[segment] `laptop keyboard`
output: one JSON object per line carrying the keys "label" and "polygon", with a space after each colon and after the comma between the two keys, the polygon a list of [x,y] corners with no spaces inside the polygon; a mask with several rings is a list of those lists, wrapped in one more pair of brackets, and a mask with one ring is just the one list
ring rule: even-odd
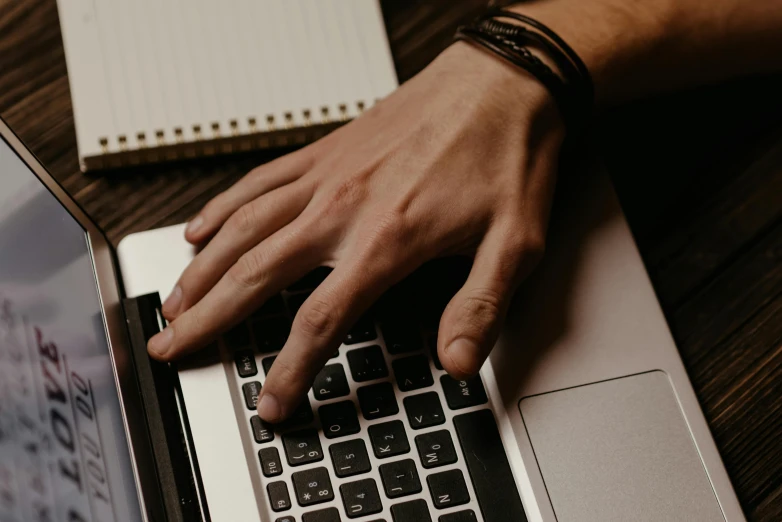
{"label": "laptop keyboard", "polygon": [[456,382],[444,372],[436,355],[436,333],[420,327],[415,321],[401,316],[373,318],[369,315],[361,318],[317,377],[307,397],[286,422],[272,426],[254,414],[262,384],[290,331],[291,319],[325,273],[317,271],[269,301],[248,320],[224,335],[224,343],[235,363],[236,393],[246,410],[246,427],[256,447],[256,464],[269,512],[263,522],[334,522],[352,520],[371,522],[511,522],[525,520],[512,474],[481,377]]}

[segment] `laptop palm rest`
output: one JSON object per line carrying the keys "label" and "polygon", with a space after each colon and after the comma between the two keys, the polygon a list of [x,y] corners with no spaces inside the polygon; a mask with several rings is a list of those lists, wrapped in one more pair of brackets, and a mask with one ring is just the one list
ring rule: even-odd
{"label": "laptop palm rest", "polygon": [[558,522],[657,521],[724,522],[724,518],[667,376],[663,371],[646,373],[523,398],[519,406],[529,438]]}

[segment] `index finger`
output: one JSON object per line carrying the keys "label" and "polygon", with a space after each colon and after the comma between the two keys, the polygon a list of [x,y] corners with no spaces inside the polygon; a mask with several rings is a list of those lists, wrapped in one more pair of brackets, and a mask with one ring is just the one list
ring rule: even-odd
{"label": "index finger", "polygon": [[246,317],[254,309],[320,264],[316,254],[319,250],[317,244],[312,240],[310,227],[291,224],[276,233],[243,255],[202,299],[174,320],[161,332],[152,337],[148,343],[148,350],[151,356],[160,360],[172,360],[202,347]]}
{"label": "index finger", "polygon": [[406,274],[405,264],[383,266],[375,260],[374,267],[368,270],[369,263],[362,259],[341,263],[310,296],[300,308],[295,318],[290,336],[282,350],[276,358],[264,383],[258,403],[258,415],[270,423],[280,422],[291,414],[311,386],[317,374],[341,343],[351,327],[385,290]]}

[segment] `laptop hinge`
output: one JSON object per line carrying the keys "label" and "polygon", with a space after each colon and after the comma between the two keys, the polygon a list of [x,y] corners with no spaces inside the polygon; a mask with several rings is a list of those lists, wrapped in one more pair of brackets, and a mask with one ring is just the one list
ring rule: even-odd
{"label": "laptop hinge", "polygon": [[161,363],[150,358],[147,352],[147,341],[159,331],[164,322],[160,311],[161,301],[158,293],[153,293],[122,301],[128,328],[138,382],[144,407],[147,426],[154,457],[167,522],[185,522],[209,520],[195,454],[176,370],[172,364]]}

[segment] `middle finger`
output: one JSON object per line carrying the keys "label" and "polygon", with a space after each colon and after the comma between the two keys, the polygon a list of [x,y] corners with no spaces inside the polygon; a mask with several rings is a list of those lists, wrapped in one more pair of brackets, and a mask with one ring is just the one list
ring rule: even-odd
{"label": "middle finger", "polygon": [[[148,343],[149,354],[160,360],[172,360],[202,347],[236,324],[264,302],[321,264],[320,253],[324,252],[323,241],[315,242],[311,233],[315,225],[311,223],[301,223],[301,219],[280,230],[242,256],[205,295],[202,299],[170,323],[162,332],[155,335]],[[324,234],[317,234],[315,238],[324,238]]]}
{"label": "middle finger", "polygon": [[181,276],[171,295],[163,305],[163,314],[169,320],[174,319],[190,308],[202,298],[238,260],[243,254],[298,217],[312,198],[312,188],[301,182],[295,182],[279,188],[252,201],[239,208],[228,220],[217,234],[191,262]]}

